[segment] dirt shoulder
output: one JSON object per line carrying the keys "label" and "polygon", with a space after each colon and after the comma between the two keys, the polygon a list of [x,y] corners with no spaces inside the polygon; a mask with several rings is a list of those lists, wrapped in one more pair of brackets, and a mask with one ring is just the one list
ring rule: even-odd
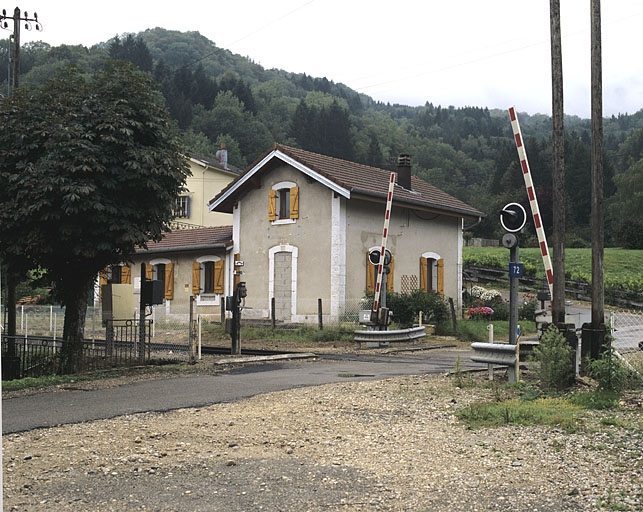
{"label": "dirt shoulder", "polygon": [[447,376],[413,376],[370,381],[353,381],[265,394],[236,402],[162,413],[148,413],[8,435],[3,438],[4,510],[31,511],[181,511],[224,511],[263,510],[298,511],[431,510],[460,511],[504,510],[529,511],[641,510],[643,503],[643,426],[639,407],[624,407],[611,414],[582,412],[582,430],[572,433],[549,427],[510,427],[470,430],[455,417],[458,410],[481,400],[494,400],[499,389],[488,386],[484,374],[474,376],[476,386],[457,387],[458,380]]}

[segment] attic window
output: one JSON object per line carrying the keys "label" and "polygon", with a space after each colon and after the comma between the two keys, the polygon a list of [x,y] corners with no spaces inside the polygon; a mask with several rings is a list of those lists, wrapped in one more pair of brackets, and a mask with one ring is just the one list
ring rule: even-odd
{"label": "attic window", "polygon": [[190,199],[188,195],[182,195],[177,198],[174,210],[174,214],[175,218],[186,218],[186,219],[190,217]]}
{"label": "attic window", "polygon": [[294,182],[282,182],[274,185],[269,191],[268,204],[268,220],[274,223],[293,223],[299,216],[299,189]]}

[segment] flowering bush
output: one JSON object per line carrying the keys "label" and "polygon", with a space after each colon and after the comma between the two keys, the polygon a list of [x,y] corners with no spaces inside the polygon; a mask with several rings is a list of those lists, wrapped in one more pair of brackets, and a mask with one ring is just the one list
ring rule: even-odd
{"label": "flowering bush", "polygon": [[475,307],[472,307],[468,309],[466,313],[469,318],[476,319],[487,319],[494,314],[494,310],[487,306],[479,306]]}

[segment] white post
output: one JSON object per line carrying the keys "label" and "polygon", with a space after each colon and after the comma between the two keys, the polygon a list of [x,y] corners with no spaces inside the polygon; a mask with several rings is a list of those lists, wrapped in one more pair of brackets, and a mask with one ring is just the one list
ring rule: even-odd
{"label": "white post", "polygon": [[52,332],[53,328],[52,329],[53,313],[53,306],[50,305],[50,321],[49,332]]}
{"label": "white post", "polygon": [[[489,332],[489,343],[493,343],[494,341],[494,328],[493,324],[488,324],[487,328]],[[490,381],[493,381],[494,377],[494,365],[490,363],[488,365],[488,376]]]}
{"label": "white post", "polygon": [[197,315],[198,341],[198,359],[200,360],[202,359],[201,344],[202,339],[202,335],[201,326],[202,328],[201,319],[201,315],[199,314]]}
{"label": "white post", "polygon": [[53,320],[54,324],[53,329],[53,340],[56,341],[57,329],[57,313],[54,313],[54,317]]}

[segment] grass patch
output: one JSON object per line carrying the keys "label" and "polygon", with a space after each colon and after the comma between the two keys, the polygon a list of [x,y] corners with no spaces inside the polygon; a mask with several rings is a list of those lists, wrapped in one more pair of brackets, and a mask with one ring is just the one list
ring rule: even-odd
{"label": "grass patch", "polygon": [[544,425],[562,428],[569,432],[575,432],[580,426],[579,413],[582,409],[563,399],[557,398],[541,398],[531,401],[525,401],[514,399],[498,402],[476,402],[460,410],[456,414],[459,419],[467,424],[470,428],[495,427],[510,425],[523,426]]}
{"label": "grass patch", "polygon": [[611,409],[618,406],[620,397],[619,392],[603,390],[598,390],[596,391],[589,391],[573,394],[568,398],[569,402],[585,409],[596,410],[600,410]]}
{"label": "grass patch", "polygon": [[189,373],[192,366],[190,365],[178,363],[165,363],[161,364],[150,364],[146,366],[138,366],[134,368],[119,368],[107,370],[100,370],[74,375],[54,375],[38,377],[29,377],[6,381],[2,381],[2,391],[5,392],[17,391],[27,389],[40,389],[77,383],[97,381],[125,376],[140,375],[176,375]]}
{"label": "grass patch", "polygon": [[[457,337],[460,341],[475,342],[485,342],[489,340],[489,331],[488,326],[493,323],[494,333],[494,340],[509,340],[509,321],[495,321],[468,319],[460,321],[457,323]],[[536,333],[537,331],[535,322],[522,320],[519,323],[522,334]]]}

